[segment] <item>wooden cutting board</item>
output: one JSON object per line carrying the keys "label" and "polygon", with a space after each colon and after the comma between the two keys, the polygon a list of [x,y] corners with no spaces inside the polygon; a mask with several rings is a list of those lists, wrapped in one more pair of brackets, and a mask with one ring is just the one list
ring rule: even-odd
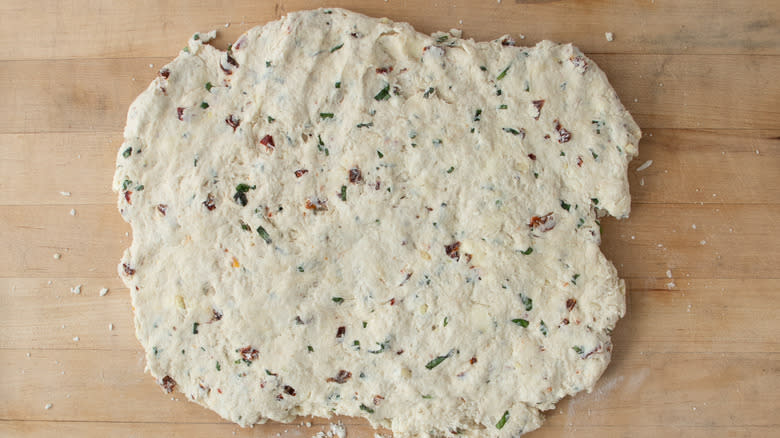
{"label": "wooden cutting board", "polygon": [[[780,4],[775,0],[511,1],[391,0],[358,1],[251,0],[188,2],[170,0],[62,2],[6,0],[0,3],[0,80],[3,98],[0,115],[0,437],[160,437],[276,436],[309,437],[329,426],[327,419],[302,419],[294,425],[269,424],[243,430],[177,395],[164,395],[144,369],[143,354],[134,336],[129,294],[115,273],[120,254],[130,243],[129,229],[117,212],[110,184],[128,105],[195,31],[220,30],[217,46],[224,47],[244,31],[294,10],[337,5],[372,15],[407,21],[423,32],[461,28],[467,38],[492,39],[506,33],[528,46],[544,39],[575,43],[598,63],[644,131],[639,157],[629,171],[634,204],[630,220],[604,220],[604,249],[628,284],[628,314],[616,328],[614,360],[594,391],[562,401],[534,437],[780,436],[780,267]],[[350,437],[373,437],[373,431],[363,419],[341,418]],[[653,165],[641,171],[636,168],[650,159]],[[614,32],[614,42],[607,42],[605,32]],[[83,284],[78,296],[70,288]]]}

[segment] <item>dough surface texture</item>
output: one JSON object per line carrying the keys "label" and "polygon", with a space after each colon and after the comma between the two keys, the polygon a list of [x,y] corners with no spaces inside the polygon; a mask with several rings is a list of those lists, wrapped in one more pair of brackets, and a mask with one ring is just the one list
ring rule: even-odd
{"label": "dough surface texture", "polygon": [[122,217],[133,226],[133,241],[119,264],[119,273],[132,293],[137,337],[145,350],[148,369],[165,391],[175,391],[243,426],[270,420],[288,422],[300,415],[366,417],[373,425],[391,428],[397,436],[514,436],[540,427],[543,412],[565,396],[592,389],[611,358],[611,331],[625,311],[625,285],[600,250],[599,215],[628,216],[630,205],[626,166],[637,153],[640,131],[597,66],[573,46],[543,41],[532,47],[515,47],[507,36],[491,42],[474,42],[443,33],[423,35],[407,24],[375,19],[340,9],[296,12],[243,34],[226,53],[206,44],[215,34],[196,34],[130,107],[113,183]]}

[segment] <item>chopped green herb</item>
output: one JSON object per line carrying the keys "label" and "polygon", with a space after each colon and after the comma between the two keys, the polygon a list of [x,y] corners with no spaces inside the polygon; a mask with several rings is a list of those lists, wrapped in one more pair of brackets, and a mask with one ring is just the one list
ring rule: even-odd
{"label": "chopped green herb", "polygon": [[362,323],[363,328],[366,328],[367,327],[367,323],[368,322],[364,321]]}
{"label": "chopped green herb", "polygon": [[577,273],[572,277],[571,282],[575,285],[577,284],[576,281],[580,276],[581,275]]}
{"label": "chopped green herb", "polygon": [[441,146],[443,143],[441,139],[434,139],[432,142],[434,146]]}
{"label": "chopped green herb", "polygon": [[203,101],[204,102],[201,102],[200,106],[202,109],[206,109],[209,108],[209,104],[207,102]]}
{"label": "chopped green herb", "polygon": [[585,219],[581,217],[580,219],[579,217],[579,223],[577,224],[577,228],[578,228],[582,227],[585,223]]}
{"label": "chopped green herb", "polygon": [[506,104],[501,104],[503,105],[500,105],[498,109],[506,109],[508,108]]}
{"label": "chopped green herb", "polygon": [[434,368],[440,364],[445,360],[451,356],[452,352],[451,352],[446,355],[440,356],[439,356],[435,358],[426,364],[425,367],[430,370]]}
{"label": "chopped green herb", "polygon": [[525,255],[529,255],[533,252],[533,248],[529,246],[525,251],[521,251],[522,254]]}
{"label": "chopped green herb", "polygon": [[516,324],[522,327],[527,328],[530,322],[524,319],[518,318],[516,319],[512,319],[511,321]]}
{"label": "chopped green herb", "polygon": [[340,197],[342,201],[346,201],[347,199],[347,187],[344,185],[342,185],[341,188]]}
{"label": "chopped green herb", "polygon": [[477,122],[481,120],[480,115],[481,117],[482,111],[482,109],[477,109],[474,116],[473,121]]}
{"label": "chopped green herb", "polygon": [[545,336],[547,336],[548,332],[548,329],[544,321],[542,320],[541,319],[540,325],[540,329],[541,333]]}
{"label": "chopped green herb", "polygon": [[132,147],[128,147],[128,148],[124,150],[122,154],[124,158],[128,158],[132,153]]}
{"label": "chopped green herb", "polygon": [[330,49],[330,53],[332,53],[340,49],[344,46],[344,43],[341,43],[337,45]]}
{"label": "chopped green herb", "polygon": [[389,84],[386,84],[384,88],[374,96],[375,100],[380,101],[389,99],[390,95],[389,90],[390,89]]}
{"label": "chopped green herb", "polygon": [[598,205],[599,203],[599,199],[597,198],[591,198],[591,201],[595,204],[593,205]]}
{"label": "chopped green herb", "polygon": [[522,302],[525,307],[526,311],[531,311],[533,307],[533,302],[531,298],[526,296],[525,295],[521,293],[520,296]]}
{"label": "chopped green herb", "polygon": [[366,404],[361,404],[360,407],[360,409],[366,412],[373,414],[375,411],[371,408],[365,405]]}
{"label": "chopped green herb", "polygon": [[354,340],[353,342],[353,346],[354,346],[358,347],[358,351],[359,349],[360,344],[359,340]]}
{"label": "chopped green herb", "polygon": [[377,154],[380,159],[383,158],[384,154],[381,151],[377,150]]}
{"label": "chopped green herb", "polygon": [[272,240],[267,232],[264,227],[260,226],[257,229],[258,234],[260,235],[267,244],[271,244]]}
{"label": "chopped green herb", "polygon": [[436,90],[432,87],[430,87],[424,92],[423,97],[427,99],[428,97],[429,99],[430,95]]}
{"label": "chopped green herb", "polygon": [[265,62],[266,67],[271,67],[271,62],[267,60]]}
{"label": "chopped green herb", "polygon": [[442,43],[448,40],[448,35],[445,34],[438,37],[436,41],[438,42],[436,43]]}
{"label": "chopped green herb", "polygon": [[334,114],[332,113],[320,113],[320,117],[323,119],[332,119],[334,116]]}
{"label": "chopped green herb", "polygon": [[243,220],[239,220],[242,230],[246,231],[250,231],[251,229],[251,227],[246,223]]}
{"label": "chopped green herb", "polygon": [[538,172],[535,172],[533,173],[535,178],[538,178],[539,175]]}
{"label": "chopped green herb", "polygon": [[332,297],[332,301],[338,304],[340,304],[345,300],[341,297]]}
{"label": "chopped green herb", "polygon": [[143,191],[145,187],[143,186],[145,185],[139,185],[136,187],[136,191]]}
{"label": "chopped green herb", "polygon": [[373,126],[373,122],[369,122],[367,123],[360,123],[355,126],[358,128],[371,127]]}
{"label": "chopped green herb", "polygon": [[449,168],[446,172],[449,174],[453,172],[454,170],[454,166],[453,166]]}
{"label": "chopped green herb", "polygon": [[314,352],[314,350],[312,346],[310,344],[309,346],[308,344],[307,349],[310,352]]}
{"label": "chopped green herb", "polygon": [[422,395],[422,398],[425,399],[432,399],[432,396],[430,395]]}
{"label": "chopped green herb", "polygon": [[565,156],[566,155],[565,152],[561,151],[560,154],[560,156]]}
{"label": "chopped green herb", "polygon": [[200,37],[199,33],[195,33],[193,36],[193,40],[199,40],[200,38]]}
{"label": "chopped green herb", "polygon": [[521,132],[513,128],[508,128],[504,127],[503,130],[504,131],[513,135],[519,135],[520,133]]}
{"label": "chopped green herb", "polygon": [[249,191],[250,189],[252,190],[256,189],[256,185],[248,186],[250,185],[243,183],[241,183],[236,186],[236,191],[238,192],[245,193]]}
{"label": "chopped green herb", "polygon": [[529,92],[530,90],[530,86],[528,81],[526,80],[524,83],[524,90],[525,92]]}
{"label": "chopped green herb", "polygon": [[561,207],[567,211],[570,211],[570,204],[566,203],[565,201],[561,200]]}
{"label": "chopped green herb", "polygon": [[127,190],[127,189],[132,183],[132,181],[128,180],[124,180],[122,184],[122,191]]}
{"label": "chopped green herb", "polygon": [[598,159],[598,154],[594,153],[596,152],[591,151],[592,157],[593,155],[594,160]]}
{"label": "chopped green herb", "polygon": [[509,418],[509,413],[510,412],[506,411],[505,412],[501,418],[496,424],[496,428],[500,430],[504,427]]}
{"label": "chopped green herb", "polygon": [[213,88],[213,85],[210,83],[212,82],[208,82],[205,84],[205,88],[208,92],[209,91]]}
{"label": "chopped green herb", "polygon": [[190,53],[189,47],[187,47],[185,46],[182,50],[186,53]]}
{"label": "chopped green herb", "polygon": [[193,331],[192,329],[193,334],[196,334],[200,333],[198,331],[199,324],[198,322],[194,322],[193,325]]}
{"label": "chopped green herb", "polygon": [[339,81],[337,82],[336,82],[334,86],[338,89],[341,88],[341,82]]}
{"label": "chopped green herb", "polygon": [[445,317],[443,321],[443,327],[446,327],[448,324],[448,317]]}
{"label": "chopped green herb", "polygon": [[267,118],[268,123],[272,123],[276,120],[273,117],[269,116]]}
{"label": "chopped green herb", "polygon": [[321,138],[321,137],[318,133],[318,146],[317,144],[318,149],[320,152],[324,152],[326,156],[329,156],[329,149],[324,147],[324,143]]}
{"label": "chopped green herb", "polygon": [[496,80],[498,81],[504,78],[506,75],[511,65],[509,66],[508,66],[497,76]]}
{"label": "chopped green herb", "polygon": [[577,353],[581,355],[584,353],[584,350],[582,346],[573,346],[572,349]]}
{"label": "chopped green herb", "polygon": [[487,71],[487,67],[485,66],[480,66],[480,70],[485,71]]}
{"label": "chopped green herb", "polygon": [[216,365],[216,369],[217,371],[221,371],[221,366],[219,362],[217,360]]}

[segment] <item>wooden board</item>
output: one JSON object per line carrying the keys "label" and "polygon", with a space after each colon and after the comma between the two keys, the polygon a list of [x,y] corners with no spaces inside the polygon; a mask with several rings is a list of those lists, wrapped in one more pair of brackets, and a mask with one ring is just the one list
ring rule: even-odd
{"label": "wooden board", "polygon": [[[110,184],[128,105],[195,31],[220,30],[217,46],[224,47],[244,31],[293,10],[337,6],[408,22],[424,32],[461,28],[467,38],[490,39],[509,33],[524,45],[547,39],[575,43],[598,63],[644,131],[639,158],[630,167],[634,211],[628,221],[604,220],[604,250],[629,285],[628,313],[615,332],[614,360],[594,391],[563,400],[533,437],[780,436],[780,299],[780,85],[780,4],[775,0],[512,1],[420,0],[361,1],[247,0],[198,2],[146,0],[131,2],[92,1],[87,4],[30,0],[0,3],[0,75],[5,103],[0,106],[0,347],[0,436],[47,437],[158,437],[271,436],[310,437],[340,419],[351,437],[372,437],[374,432],[361,418],[301,419],[293,425],[267,424],[244,430],[195,405],[163,393],[144,371],[143,352],[134,337],[128,291],[116,275],[116,262],[130,241],[129,230],[116,211]],[[79,296],[69,291],[77,283],[84,286]],[[644,171],[635,170],[648,159],[654,163]],[[603,33],[614,32],[616,41],[607,42]],[[108,296],[98,296],[101,287],[111,288]]]}

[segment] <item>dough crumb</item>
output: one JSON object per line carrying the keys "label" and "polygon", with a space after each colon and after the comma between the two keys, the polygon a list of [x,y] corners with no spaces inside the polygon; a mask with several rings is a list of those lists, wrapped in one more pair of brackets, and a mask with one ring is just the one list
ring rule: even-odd
{"label": "dough crumb", "polygon": [[76,342],[77,342],[81,339],[77,336],[75,336],[74,338],[73,336],[73,341]]}
{"label": "dough crumb", "polygon": [[27,358],[31,357],[31,353],[27,352],[26,355],[26,357],[29,357]]}
{"label": "dough crumb", "polygon": [[671,290],[675,288],[676,286],[677,285],[673,282],[670,282],[666,284],[666,288],[669,290]]}
{"label": "dough crumb", "polygon": [[70,289],[71,293],[75,294],[77,295],[81,293],[82,284],[81,286],[80,284]]}
{"label": "dough crumb", "polygon": [[606,32],[605,35],[606,40],[609,42],[615,41],[614,40],[614,34],[611,32]]}
{"label": "dough crumb", "polygon": [[104,287],[100,289],[99,294],[101,297],[105,296],[109,291],[109,289]]}
{"label": "dough crumb", "polygon": [[76,216],[76,212],[77,213],[75,209],[71,209],[70,211],[70,215],[72,216]]}
{"label": "dough crumb", "polygon": [[51,403],[49,403],[44,406],[45,411],[46,410],[50,410],[53,406],[53,404]]}
{"label": "dough crumb", "polygon": [[672,278],[672,274],[671,270],[667,270],[666,273],[667,278]]}
{"label": "dough crumb", "polygon": [[707,241],[706,243],[706,240],[701,240],[700,243],[702,245],[706,245]]}
{"label": "dough crumb", "polygon": [[695,223],[691,225],[692,229],[695,230],[697,229],[697,227]]}
{"label": "dough crumb", "polygon": [[648,160],[646,161],[635,170],[638,172],[640,172],[648,168],[653,164],[653,160]]}
{"label": "dough crumb", "polygon": [[108,327],[109,331],[113,331],[114,327],[115,326],[111,323],[109,323]]}
{"label": "dough crumb", "polygon": [[56,253],[52,255],[55,260],[60,260],[62,256],[60,255],[62,254]]}
{"label": "dough crumb", "polygon": [[230,23],[225,23],[224,27],[227,28],[230,26]]}

